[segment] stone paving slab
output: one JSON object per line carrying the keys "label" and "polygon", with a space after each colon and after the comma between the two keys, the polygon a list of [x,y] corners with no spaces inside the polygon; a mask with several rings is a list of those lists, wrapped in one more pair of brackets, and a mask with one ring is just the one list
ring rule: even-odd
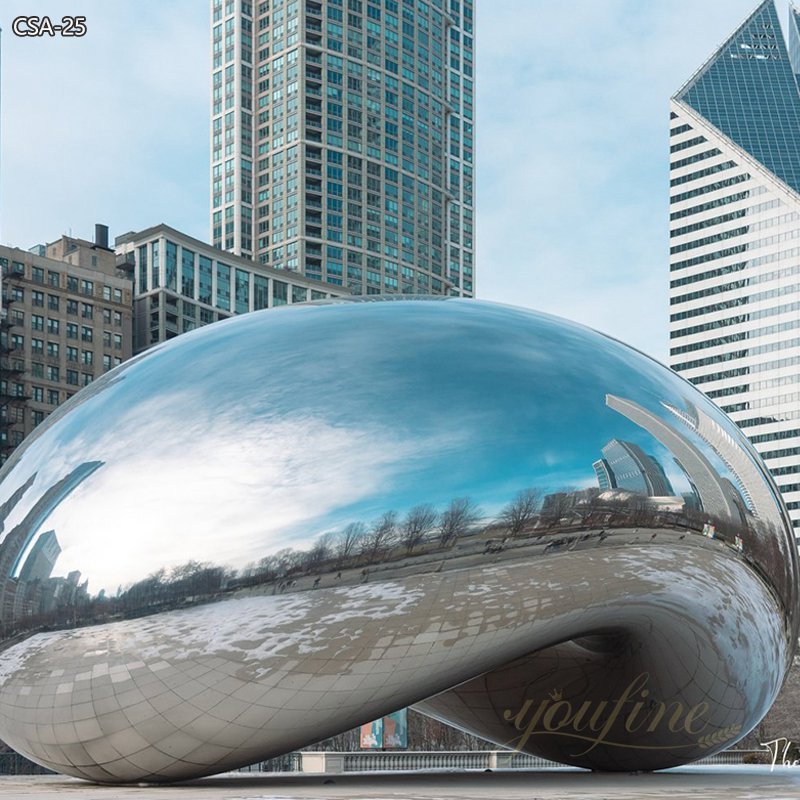
{"label": "stone paving slab", "polygon": [[464,800],[628,800],[656,800],[685,797],[697,800],[800,800],[800,767],[723,767],[688,767],[657,773],[633,774],[593,773],[571,769],[538,771],[374,773],[313,775],[303,774],[247,774],[235,773],[179,784],[159,786],[102,786],[60,776],[0,776],[0,799],[7,800],[63,797],[93,800],[223,800]]}

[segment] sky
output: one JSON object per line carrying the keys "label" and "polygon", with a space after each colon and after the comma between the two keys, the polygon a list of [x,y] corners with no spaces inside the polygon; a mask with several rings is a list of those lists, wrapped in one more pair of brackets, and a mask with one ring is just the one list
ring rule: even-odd
{"label": "sky", "polygon": [[[476,296],[556,314],[599,329],[665,362],[668,348],[668,99],[756,6],[758,0],[571,0],[478,0],[476,13],[477,137]],[[112,237],[163,222],[205,241],[209,232],[209,2],[200,0],[2,0],[0,24],[3,29],[0,128],[0,243],[24,248],[57,239],[63,232],[92,239],[95,222],[108,223]],[[85,15],[87,32],[82,38],[20,38],[12,33],[13,18],[34,13],[60,21],[64,15]],[[783,16],[787,0],[778,0]]]}

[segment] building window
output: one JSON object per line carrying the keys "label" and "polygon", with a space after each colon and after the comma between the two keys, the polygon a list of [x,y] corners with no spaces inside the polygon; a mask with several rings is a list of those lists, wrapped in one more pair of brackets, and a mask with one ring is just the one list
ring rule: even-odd
{"label": "building window", "polygon": [[59,297],[56,295],[48,294],[48,310],[59,311]]}
{"label": "building window", "polygon": [[59,391],[55,389],[48,389],[47,392],[48,401],[47,399],[48,404],[53,405],[59,405]]}
{"label": "building window", "polygon": [[93,296],[94,292],[94,281],[82,279],[80,282],[80,290],[82,294],[89,296]]}
{"label": "building window", "polygon": [[236,269],[235,274],[235,299],[236,303],[235,308],[237,315],[249,312],[249,281],[250,273],[244,270]]}
{"label": "building window", "polygon": [[59,351],[60,347],[59,343],[55,342],[47,341],[47,355],[50,357],[57,358],[59,355]]}
{"label": "building window", "polygon": [[147,245],[143,245],[138,248],[139,256],[138,290],[141,294],[148,290],[147,281]]}
{"label": "building window", "polygon": [[77,316],[79,309],[79,305],[77,300],[71,299],[67,299],[66,304],[66,311],[68,315],[73,315]]}
{"label": "building window", "polygon": [[59,367],[55,366],[47,366],[47,379],[53,382],[58,382],[60,379],[60,372]]}
{"label": "building window", "polygon": [[218,262],[217,265],[217,299],[216,306],[221,309],[226,311],[230,311],[230,299],[231,267]]}
{"label": "building window", "polygon": [[197,298],[201,302],[212,305],[212,262],[210,258],[200,255],[198,260],[199,264],[199,294]]}
{"label": "building window", "polygon": [[195,281],[194,258],[194,253],[186,248],[181,248],[181,291],[184,296],[194,299],[195,295]]}
{"label": "building window", "polygon": [[33,386],[32,389],[32,399],[36,402],[44,403],[44,391],[43,387]]}
{"label": "building window", "polygon": [[34,290],[32,293],[32,305],[35,307],[44,307],[44,293],[40,291]]}
{"label": "building window", "polygon": [[287,304],[288,300],[288,284],[281,281],[273,280],[273,306],[279,306]]}
{"label": "building window", "polygon": [[43,268],[32,266],[31,277],[33,282],[41,284],[45,284],[45,272]]}
{"label": "building window", "polygon": [[59,333],[60,324],[58,319],[48,318],[48,334],[58,335]]}
{"label": "building window", "polygon": [[81,303],[81,316],[86,319],[93,319],[93,304]]}
{"label": "building window", "polygon": [[59,288],[60,284],[60,275],[58,272],[50,270],[48,273],[48,282],[51,287]]}
{"label": "building window", "polygon": [[81,340],[84,341],[89,342],[93,341],[93,329],[88,326],[81,326]]}
{"label": "building window", "polygon": [[67,346],[66,350],[67,356],[67,361],[70,362],[77,363],[79,360],[79,352],[77,347],[71,346]]}
{"label": "building window", "polygon": [[44,340],[36,338],[32,338],[31,343],[31,352],[35,354],[44,354]]}
{"label": "building window", "polygon": [[82,363],[86,365],[93,365],[93,351],[87,350],[82,350]]}
{"label": "building window", "polygon": [[35,331],[44,331],[44,317],[36,314],[31,314],[31,329]]}
{"label": "building window", "polygon": [[66,372],[66,381],[68,385],[72,385],[76,386],[79,385],[78,372],[75,370],[69,370],[69,368]]}

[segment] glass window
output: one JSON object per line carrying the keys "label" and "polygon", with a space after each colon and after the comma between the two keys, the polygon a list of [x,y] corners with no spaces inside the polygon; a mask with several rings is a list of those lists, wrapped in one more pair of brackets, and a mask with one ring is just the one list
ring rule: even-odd
{"label": "glass window", "polygon": [[301,303],[307,301],[308,297],[308,288],[294,285],[292,287],[292,303]]}
{"label": "glass window", "polygon": [[246,271],[237,268],[235,272],[235,310],[238,315],[249,312],[249,281],[250,273]]}
{"label": "glass window", "polygon": [[139,247],[138,251],[139,255],[138,290],[141,293],[148,291],[147,280],[147,268],[148,264],[147,255],[147,244]]}
{"label": "glass window", "polygon": [[217,299],[216,306],[221,309],[228,311],[230,310],[231,283],[231,268],[217,261]]}
{"label": "glass window", "polygon": [[166,245],[166,288],[177,291],[177,245],[167,240]]}
{"label": "glass window", "polygon": [[194,253],[186,248],[181,248],[181,290],[183,295],[195,299],[195,281],[194,258]]}
{"label": "glass window", "polygon": [[212,260],[205,256],[199,255],[199,294],[197,298],[202,302],[211,305],[212,303]]}
{"label": "glass window", "polygon": [[160,286],[160,279],[159,272],[160,266],[159,261],[160,257],[159,248],[159,241],[154,241],[151,245],[152,260],[151,267],[151,284],[150,288],[154,289]]}
{"label": "glass window", "polygon": [[278,306],[287,304],[288,300],[288,284],[281,281],[273,280],[273,305]]}
{"label": "glass window", "polygon": [[254,275],[253,288],[254,297],[253,300],[253,304],[254,310],[260,310],[268,307],[268,278],[260,275]]}

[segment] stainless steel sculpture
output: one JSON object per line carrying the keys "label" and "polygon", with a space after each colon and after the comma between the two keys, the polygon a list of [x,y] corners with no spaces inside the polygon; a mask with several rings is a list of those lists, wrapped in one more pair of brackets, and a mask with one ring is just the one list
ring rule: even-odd
{"label": "stainless steel sculpture", "polygon": [[775,487],[752,448],[732,423],[693,387],[640,353],[586,328],[536,313],[471,300],[340,302],[249,314],[187,334],[111,371],[49,418],[0,472],[0,740],[54,770],[102,782],[169,781],[213,773],[298,748],[409,704],[499,742],[566,763],[599,769],[655,769],[688,762],[733,744],[763,717],[781,686],[797,640],[797,566],[793,533]]}

